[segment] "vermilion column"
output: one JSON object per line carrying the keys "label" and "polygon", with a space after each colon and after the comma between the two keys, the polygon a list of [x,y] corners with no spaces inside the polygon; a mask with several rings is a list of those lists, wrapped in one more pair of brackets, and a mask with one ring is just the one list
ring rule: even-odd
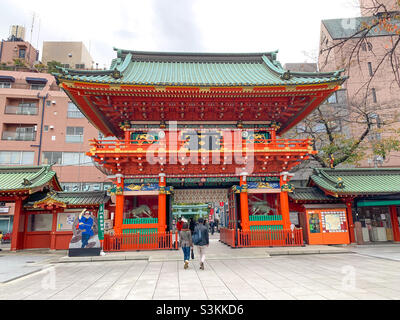
{"label": "vermilion column", "polygon": [[[289,205],[288,192],[286,191],[282,191],[281,189],[280,196],[280,209],[283,221],[283,229],[290,229],[291,222],[290,220]],[[285,172],[281,174],[280,179],[280,185],[281,187],[288,183],[289,178],[289,174]]]}
{"label": "vermilion column", "polygon": [[396,206],[393,205],[389,207],[390,211],[391,222],[392,226],[393,234],[393,238],[395,242],[400,242],[400,233],[399,222],[398,220]]}
{"label": "vermilion column", "polygon": [[276,130],[271,130],[270,132],[271,136],[271,140],[276,140]]}
{"label": "vermilion column", "polygon": [[241,221],[242,231],[246,231],[250,230],[249,219],[248,198],[247,187],[246,174],[242,174],[240,177],[240,185],[242,188],[240,195],[241,216]]}
{"label": "vermilion column", "polygon": [[18,234],[20,222],[20,218],[22,209],[22,199],[20,198],[18,198],[15,202],[14,216],[13,225],[12,237],[11,242],[11,246],[10,250],[12,251],[16,251],[18,247]]}
{"label": "vermilion column", "polygon": [[54,209],[53,214],[52,229],[51,233],[50,250],[55,250],[56,248],[56,238],[57,220],[57,211],[55,210]]}
{"label": "vermilion column", "polygon": [[166,231],[166,194],[164,188],[165,190],[166,184],[166,178],[165,174],[161,173],[160,175],[159,173],[159,185],[160,189],[158,197],[158,231],[162,233]]}
{"label": "vermilion column", "polygon": [[124,197],[123,193],[124,185],[124,179],[122,175],[117,175],[117,182],[116,187],[117,185],[116,198],[115,216],[114,219],[114,228],[115,234],[122,234],[122,229],[124,213]]}
{"label": "vermilion column", "polygon": [[346,201],[346,210],[348,225],[350,239],[350,243],[355,243],[355,226],[353,221],[352,210],[352,201]]}
{"label": "vermilion column", "polygon": [[126,130],[125,133],[125,142],[128,143],[129,143],[130,139],[130,134],[131,132]]}

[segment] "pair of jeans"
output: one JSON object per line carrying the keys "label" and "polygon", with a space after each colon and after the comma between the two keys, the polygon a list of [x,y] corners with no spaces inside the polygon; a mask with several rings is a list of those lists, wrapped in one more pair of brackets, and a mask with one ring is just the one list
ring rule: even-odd
{"label": "pair of jeans", "polygon": [[182,248],[184,255],[184,261],[188,260],[189,262],[190,258],[190,253],[191,247],[185,246],[186,247],[182,247]]}

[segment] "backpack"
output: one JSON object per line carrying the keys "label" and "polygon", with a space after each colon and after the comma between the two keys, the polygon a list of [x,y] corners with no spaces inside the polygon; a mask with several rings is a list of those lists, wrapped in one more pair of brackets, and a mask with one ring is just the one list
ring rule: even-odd
{"label": "backpack", "polygon": [[196,228],[192,238],[193,243],[196,245],[197,245],[201,242],[202,238],[201,232],[201,228]]}

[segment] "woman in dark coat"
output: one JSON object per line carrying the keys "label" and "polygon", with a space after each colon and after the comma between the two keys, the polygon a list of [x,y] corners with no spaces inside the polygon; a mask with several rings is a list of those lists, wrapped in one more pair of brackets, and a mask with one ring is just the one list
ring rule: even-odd
{"label": "woman in dark coat", "polygon": [[191,232],[192,236],[195,228],[195,224],[196,225],[193,218],[190,218],[189,224],[189,228]]}

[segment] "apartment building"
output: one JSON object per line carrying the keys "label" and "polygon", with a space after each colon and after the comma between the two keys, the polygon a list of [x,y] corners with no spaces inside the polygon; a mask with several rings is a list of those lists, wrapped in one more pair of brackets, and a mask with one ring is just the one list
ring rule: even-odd
{"label": "apartment building", "polygon": [[[361,41],[362,30],[365,26],[374,24],[374,19],[379,18],[379,13],[373,12],[373,8],[377,8],[377,3],[383,4],[379,11],[386,9],[387,11],[400,10],[396,0],[360,0],[360,5],[362,16],[351,18],[322,20],[321,27],[319,65],[320,71],[338,70],[344,68],[346,73],[349,77],[342,87],[347,90],[347,99],[353,108],[363,108],[362,111],[370,113],[373,124],[373,129],[365,142],[371,142],[390,136],[389,129],[400,129],[400,123],[393,123],[382,133],[375,133],[381,129],[381,123],[393,121],[398,111],[398,103],[400,95],[400,88],[396,81],[399,77],[398,71],[393,71],[390,59],[383,60],[398,38],[397,30],[400,26],[400,21],[394,18],[389,21],[393,26],[392,31],[386,28],[376,27],[371,29],[366,37]],[[400,152],[392,152],[385,160],[370,153],[367,159],[361,163],[361,167],[370,167],[378,165],[393,167],[400,167]],[[364,130],[361,125],[352,125],[352,133],[356,138]],[[398,61],[400,54],[400,48],[397,48],[392,57],[394,62]],[[354,113],[354,124],[359,114]],[[352,56],[351,62],[348,60]]]}
{"label": "apartment building", "polygon": [[52,164],[65,191],[87,191],[102,190],[111,185],[104,174],[95,167],[90,158],[84,154],[90,149],[89,139],[99,138],[99,131],[91,124],[58,86],[53,75],[43,73],[4,71],[0,71],[0,132],[1,136],[0,145],[0,165],[29,165]]}
{"label": "apartment building", "polygon": [[7,40],[2,40],[0,46],[0,64],[4,66],[14,66],[16,59],[24,63],[26,67],[32,67],[39,59],[39,51],[30,44],[29,42],[25,41],[25,28],[21,26],[15,26],[11,26],[9,36]]}

